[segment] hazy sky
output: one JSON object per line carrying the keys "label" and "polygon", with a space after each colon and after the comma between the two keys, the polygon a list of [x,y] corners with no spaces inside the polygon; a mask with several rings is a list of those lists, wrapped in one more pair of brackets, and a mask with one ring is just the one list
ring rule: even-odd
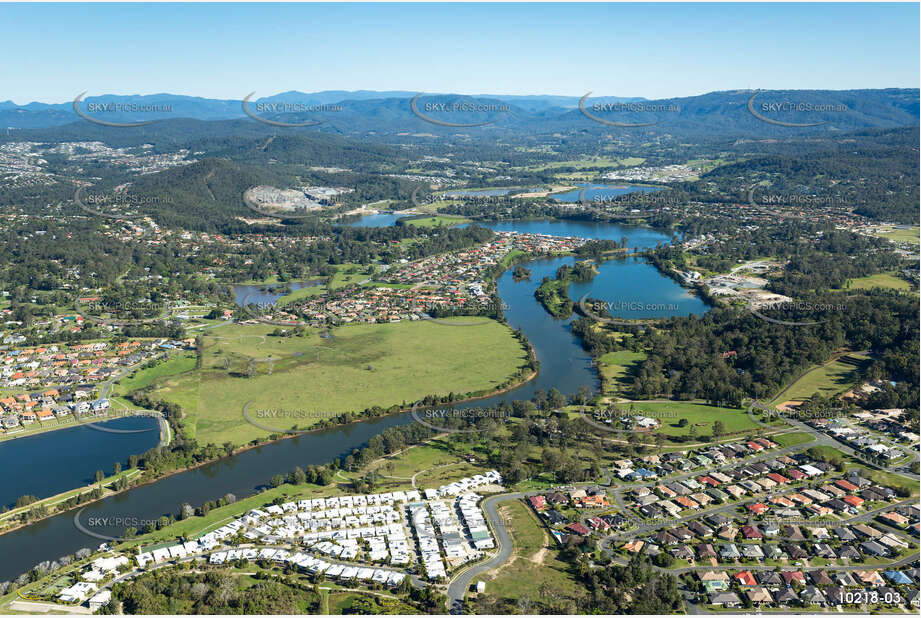
{"label": "hazy sky", "polygon": [[239,100],[254,90],[261,97],[288,90],[312,91],[357,89],[510,94],[609,95],[657,98],[743,88],[835,89],[919,86],[919,4],[773,4],[396,4],[200,4],[196,5],[108,4],[62,4],[0,5],[0,100],[66,102],[85,90],[89,95],[173,93]]}

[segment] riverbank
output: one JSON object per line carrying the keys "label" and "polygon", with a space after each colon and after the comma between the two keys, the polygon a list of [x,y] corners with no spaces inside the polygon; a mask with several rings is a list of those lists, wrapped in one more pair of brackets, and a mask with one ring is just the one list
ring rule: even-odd
{"label": "riverbank", "polygon": [[[229,493],[239,496],[251,495],[275,475],[285,475],[296,467],[325,464],[349,454],[389,428],[414,423],[412,415],[394,411],[390,414],[354,419],[349,424],[331,428],[312,427],[303,433],[284,435],[234,449],[229,457],[222,451],[218,457],[150,479],[113,500],[104,499],[89,506],[82,517],[96,518],[133,516],[139,519],[156,519],[165,512],[176,512],[183,503],[196,504],[215,500]],[[590,357],[567,325],[553,319],[534,299],[533,293],[542,277],[553,275],[561,265],[572,265],[574,256],[531,256],[517,254],[507,256],[490,278],[496,280],[496,295],[502,300],[503,321],[511,328],[522,333],[528,342],[528,354],[534,356],[538,368],[520,376],[510,385],[450,404],[460,408],[471,406],[485,407],[532,398],[535,394],[555,388],[564,393],[574,393],[583,385],[597,390],[599,379]],[[0,579],[13,578],[41,560],[51,560],[87,545],[87,538],[74,528],[72,515],[50,517],[39,526],[29,526],[14,533],[0,536],[0,554],[18,557],[5,563]],[[525,224],[521,231],[548,235],[619,240],[626,236],[631,247],[647,248],[668,240],[665,236],[645,228],[543,221]],[[533,280],[514,281],[508,265],[526,261]],[[483,326],[460,328],[432,324],[432,328],[455,332],[466,338]],[[647,265],[638,266],[635,276],[644,281],[651,276],[663,280]],[[234,339],[240,345],[259,345],[259,339]],[[263,358],[265,350],[248,356]],[[106,534],[117,536],[122,531],[113,529]],[[239,412],[231,419],[239,424]],[[620,277],[620,268],[611,271]],[[474,323],[483,318],[467,318]]]}
{"label": "riverbank", "polygon": [[[333,429],[347,429],[352,426],[411,412],[412,406],[389,410],[379,415],[367,415],[355,418],[345,423],[320,423],[307,429],[293,433],[281,433],[260,441],[239,446],[221,456],[200,461],[193,465],[166,471],[154,476],[148,475],[146,470],[136,470],[137,474],[132,476],[133,484],[120,490],[107,489],[99,496],[65,508],[61,508],[18,525],[0,530],[0,536],[24,527],[30,526],[52,517],[102,501],[109,497],[159,482],[176,475],[233,458],[247,452],[306,435],[315,434]],[[473,403],[508,393],[521,387],[536,378],[539,372],[535,369],[524,375],[513,383],[479,395],[451,400],[438,396],[439,405],[449,405],[453,406]],[[75,488],[49,497],[16,511],[15,514],[20,514],[40,505],[48,506],[59,505],[68,498],[80,494],[88,489],[91,491],[96,487],[95,483],[87,487]],[[161,425],[161,444],[171,436],[172,432],[162,415],[158,415],[158,422],[167,424],[165,431]],[[535,352],[526,339],[520,342],[527,353],[529,359],[533,359]],[[103,486],[113,483],[118,477],[103,480]]]}
{"label": "riverbank", "polygon": [[[138,469],[130,469],[105,478],[100,481],[66,491],[10,510],[0,515],[0,535],[7,534],[23,527],[29,526],[49,517],[88,505],[92,503],[128,490],[129,488],[118,490],[114,489],[116,482],[123,478],[129,483],[135,476],[143,473]],[[97,498],[89,499],[69,507],[53,511],[42,517],[13,525],[4,525],[10,522],[12,518],[16,518],[35,509],[46,509],[50,507],[55,507],[71,499],[96,491],[100,487],[102,492]],[[113,489],[107,489],[107,485],[112,485]]]}

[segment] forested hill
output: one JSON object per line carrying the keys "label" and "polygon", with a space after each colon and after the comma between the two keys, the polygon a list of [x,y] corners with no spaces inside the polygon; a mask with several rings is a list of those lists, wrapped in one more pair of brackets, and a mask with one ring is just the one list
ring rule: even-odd
{"label": "forested hill", "polygon": [[789,154],[767,154],[722,166],[702,176],[699,182],[689,184],[687,189],[704,195],[708,188],[715,185],[729,192],[746,192],[748,185],[739,183],[740,177],[762,181],[761,193],[789,194],[813,194],[840,201],[854,207],[855,212],[877,220],[911,223],[918,223],[919,183],[917,130],[902,129],[864,132],[808,152]]}

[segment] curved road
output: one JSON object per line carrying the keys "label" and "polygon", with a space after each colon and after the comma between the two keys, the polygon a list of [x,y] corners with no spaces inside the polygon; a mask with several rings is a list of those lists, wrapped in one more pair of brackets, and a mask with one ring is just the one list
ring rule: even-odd
{"label": "curved road", "polygon": [[513,543],[508,531],[497,510],[498,505],[503,502],[521,499],[541,492],[515,493],[500,494],[488,497],[481,502],[481,507],[495,535],[499,548],[497,554],[485,562],[478,563],[461,572],[449,584],[447,594],[449,611],[453,614],[461,614],[464,597],[474,579],[483,573],[504,564],[510,556],[513,548]]}

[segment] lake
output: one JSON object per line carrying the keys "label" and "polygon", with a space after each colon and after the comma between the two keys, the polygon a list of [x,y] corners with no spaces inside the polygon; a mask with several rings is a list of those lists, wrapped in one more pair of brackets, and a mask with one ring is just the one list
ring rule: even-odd
{"label": "lake", "polygon": [[123,417],[95,424],[100,427],[127,430],[147,429],[147,431],[126,434],[101,431],[76,423],[69,427],[6,441],[0,443],[0,468],[4,473],[4,479],[0,486],[0,506],[13,506],[19,497],[29,494],[44,498],[93,482],[95,472],[101,469],[107,476],[112,474],[116,461],[126,466],[129,455],[143,453],[159,443],[159,424],[155,417]]}
{"label": "lake", "polygon": [[271,291],[275,288],[281,288],[288,286],[293,291],[307,287],[311,287],[321,282],[318,281],[301,281],[297,282],[293,282],[273,284],[258,284],[254,285],[240,284],[232,285],[236,304],[242,306],[244,303],[249,304],[254,304],[261,307],[274,304],[278,299],[288,293],[287,291]]}

